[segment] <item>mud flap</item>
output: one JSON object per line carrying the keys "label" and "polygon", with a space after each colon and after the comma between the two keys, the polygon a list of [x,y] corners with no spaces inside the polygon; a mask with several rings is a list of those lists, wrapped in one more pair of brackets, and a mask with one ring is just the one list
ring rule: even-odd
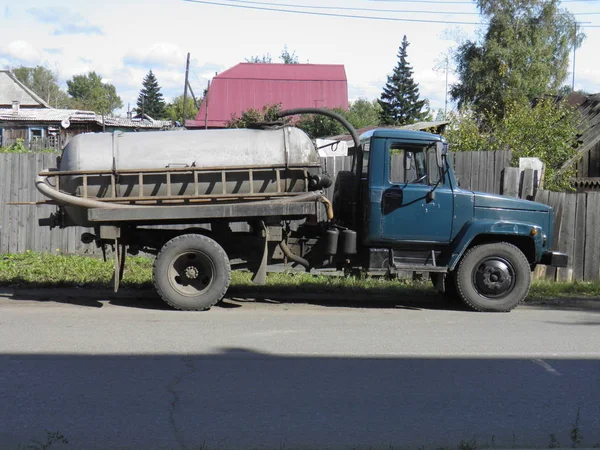
{"label": "mud flap", "polygon": [[263,230],[264,238],[264,247],[263,254],[260,265],[257,270],[254,274],[252,278],[252,282],[257,285],[265,285],[266,283],[267,268],[268,260],[268,252],[269,232],[267,227],[265,226],[264,221],[260,221],[261,226]]}
{"label": "mud flap", "polygon": [[124,271],[126,255],[126,246],[119,243],[118,237],[115,241],[114,262],[114,272],[113,276],[114,292],[118,292],[119,287],[122,280]]}

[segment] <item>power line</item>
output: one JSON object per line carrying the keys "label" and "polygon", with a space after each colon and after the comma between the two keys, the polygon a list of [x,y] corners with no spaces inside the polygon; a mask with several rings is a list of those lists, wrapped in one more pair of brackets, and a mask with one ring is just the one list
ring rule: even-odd
{"label": "power line", "polygon": [[[217,6],[223,6],[232,8],[236,8],[275,12],[279,12],[326,17],[349,18],[368,20],[390,21],[397,22],[424,23],[452,24],[457,25],[480,25],[483,23],[477,22],[455,21],[442,20],[422,19],[397,18],[391,17],[368,16],[347,14],[331,13],[308,11],[257,6],[251,6],[242,4],[224,3],[220,3],[215,1],[201,0],[182,0],[186,2]],[[600,25],[584,25],[585,28],[600,28]],[[579,1],[599,1],[597,0],[576,0]],[[397,1],[395,0],[377,0],[380,1]],[[229,0],[220,0],[223,1],[231,1]],[[441,2],[444,3],[451,3],[449,2]]]}
{"label": "power line", "polygon": [[479,22],[450,21],[444,20],[413,19],[370,16],[363,16],[346,14],[330,13],[306,11],[285,9],[244,5],[228,3],[221,3],[203,0],[183,0],[183,1],[192,3],[237,8],[266,11],[279,12],[283,12],[306,15],[329,17],[350,18],[374,20],[402,22],[429,23],[451,24],[464,25],[479,25]]}
{"label": "power line", "polygon": [[307,5],[289,4],[285,4],[266,2],[243,0],[219,0],[221,1],[247,4],[262,5],[283,7],[298,8],[322,10],[359,11],[373,12],[406,13],[439,14],[460,15],[480,15],[476,12],[461,12],[422,10],[404,10],[386,9],[366,8],[350,7],[328,6]]}
{"label": "power line", "polygon": [[[423,10],[408,10],[367,8],[353,7],[328,6],[314,5],[286,4],[259,1],[243,0],[218,0],[222,2],[228,2],[257,5],[271,6],[291,8],[299,8],[316,10],[345,11],[385,12],[386,13],[404,13],[425,14],[448,15],[470,15],[479,16],[481,13],[470,11],[445,11]],[[574,13],[570,13],[574,15],[600,15],[600,11],[592,11],[594,12]],[[556,13],[559,15],[563,15],[563,13]]]}

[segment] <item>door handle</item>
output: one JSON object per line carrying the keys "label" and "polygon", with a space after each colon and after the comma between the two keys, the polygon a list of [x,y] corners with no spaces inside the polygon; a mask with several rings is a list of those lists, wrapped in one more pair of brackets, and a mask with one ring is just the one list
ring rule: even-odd
{"label": "door handle", "polygon": [[393,192],[386,192],[384,195],[385,198],[392,199],[399,199],[403,197],[402,191],[396,192],[391,191]]}

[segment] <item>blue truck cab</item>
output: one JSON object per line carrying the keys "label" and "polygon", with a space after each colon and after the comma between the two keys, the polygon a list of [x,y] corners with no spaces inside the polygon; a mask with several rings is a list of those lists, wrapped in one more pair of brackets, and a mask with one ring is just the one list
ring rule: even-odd
{"label": "blue truck cab", "polygon": [[567,255],[550,251],[553,238],[554,211],[550,206],[526,200],[466,190],[459,187],[448,157],[448,144],[442,136],[425,132],[393,129],[375,129],[360,136],[361,144],[354,175],[358,183],[353,225],[358,231],[364,265],[371,274],[387,274],[403,271],[429,272],[436,289],[449,295],[460,297],[468,306],[480,311],[509,311],[523,301],[530,287],[533,269],[539,264],[566,267]]}

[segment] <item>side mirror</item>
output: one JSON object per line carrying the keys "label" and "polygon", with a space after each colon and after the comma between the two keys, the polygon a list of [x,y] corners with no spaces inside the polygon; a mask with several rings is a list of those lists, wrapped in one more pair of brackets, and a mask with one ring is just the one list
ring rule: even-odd
{"label": "side mirror", "polygon": [[447,153],[447,147],[443,142],[439,141],[437,141],[435,145],[436,147],[436,156],[437,164],[440,169],[443,169],[443,155]]}

